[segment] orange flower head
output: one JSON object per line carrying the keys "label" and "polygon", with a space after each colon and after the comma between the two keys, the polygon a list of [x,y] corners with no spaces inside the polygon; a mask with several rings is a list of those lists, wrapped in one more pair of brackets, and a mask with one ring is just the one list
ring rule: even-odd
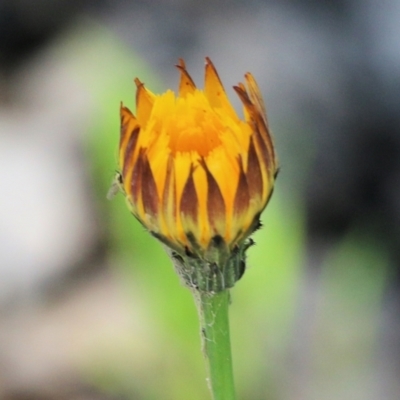
{"label": "orange flower head", "polygon": [[152,234],[168,246],[178,263],[191,264],[194,269],[199,262],[217,268],[216,274],[236,257],[234,262],[240,270],[245,250],[249,245],[247,238],[259,225],[259,217],[271,195],[277,171],[277,161],[262,98],[256,82],[250,73],[245,74],[246,87],[243,83],[233,86],[244,106],[244,120],[238,117],[226,94],[216,70],[210,59],[206,58],[204,90],[197,89],[182,60],[178,64],[180,79],[178,96],[169,90],[158,96],[149,91],[140,80],[136,78],[136,115],[121,104],[121,131],[119,151],[120,184],[133,214]]}

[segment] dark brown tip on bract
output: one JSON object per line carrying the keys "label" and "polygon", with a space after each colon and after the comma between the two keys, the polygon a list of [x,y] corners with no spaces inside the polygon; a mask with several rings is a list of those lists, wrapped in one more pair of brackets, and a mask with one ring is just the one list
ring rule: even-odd
{"label": "dark brown tip on bract", "polygon": [[256,198],[262,196],[263,188],[263,184],[261,168],[257,153],[254,144],[253,135],[250,139],[249,149],[248,154],[247,171],[246,173],[249,190],[249,194],[251,198]]}
{"label": "dark brown tip on bract", "polygon": [[239,161],[238,159],[240,170],[239,179],[234,202],[234,214],[239,215],[245,213],[248,209],[250,201],[249,189],[248,184],[245,173],[243,169],[243,163],[241,158],[239,156]]}
{"label": "dark brown tip on bract", "polygon": [[198,199],[193,177],[193,165],[190,171],[182,193],[180,204],[180,211],[182,215],[185,219],[188,218],[195,224],[198,222],[198,210],[199,206]]}
{"label": "dark brown tip on bract", "polygon": [[146,213],[152,216],[157,216],[158,212],[159,202],[159,198],[156,184],[147,156],[143,155],[142,178],[142,198],[144,209]]}
{"label": "dark brown tip on bract", "polygon": [[137,77],[136,79],[135,77],[134,82],[137,88],[140,88],[138,87],[143,86],[143,84]]}
{"label": "dark brown tip on bract", "polygon": [[255,123],[253,128],[254,130],[254,137],[256,142],[256,146],[258,146],[262,163],[267,167],[267,168],[269,172],[274,164],[274,153],[270,151],[268,144],[265,139],[263,134],[261,132],[260,127],[256,124]]}
{"label": "dark brown tip on bract", "polygon": [[252,111],[253,105],[249,97],[243,84],[239,84],[238,86],[233,86],[233,88],[238,95],[243,104],[250,113],[251,109]]}
{"label": "dark brown tip on bract", "polygon": [[[140,126],[136,126],[132,132],[131,131],[130,136],[127,144],[123,154],[124,154],[124,162],[123,166],[122,175],[125,179],[125,177],[127,173],[131,168],[134,161],[134,154],[139,135],[140,130]],[[124,130],[127,130],[127,127],[125,126]],[[129,133],[124,133],[124,135],[128,134]]]}
{"label": "dark brown tip on bract", "polygon": [[135,118],[133,114],[127,107],[123,106],[123,104],[121,101],[120,112],[120,146],[124,141],[126,137],[129,133],[128,127],[131,120],[135,120]]}
{"label": "dark brown tip on bract", "polygon": [[133,202],[137,205],[141,190],[142,176],[143,156],[144,150],[140,148],[139,154],[133,167],[133,170],[131,178],[130,187]]}
{"label": "dark brown tip on bract", "polygon": [[206,63],[206,64],[213,65],[212,61],[211,60],[208,56],[205,57]]}
{"label": "dark brown tip on bract", "polygon": [[178,59],[178,63],[179,64],[175,65],[178,69],[186,69],[186,65],[183,59],[181,58]]}
{"label": "dark brown tip on bract", "polygon": [[208,190],[207,197],[207,210],[208,214],[209,222],[216,232],[224,234],[220,230],[224,230],[226,217],[226,209],[225,202],[218,184],[214,177],[209,170],[203,158],[199,161],[206,173]]}

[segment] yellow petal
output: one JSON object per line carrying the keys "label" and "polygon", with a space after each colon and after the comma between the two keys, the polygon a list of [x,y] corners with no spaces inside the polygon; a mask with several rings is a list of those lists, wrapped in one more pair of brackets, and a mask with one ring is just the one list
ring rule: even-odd
{"label": "yellow petal", "polygon": [[137,78],[135,78],[135,83],[137,87],[136,100],[136,112],[139,123],[142,127],[145,127],[150,116],[153,106],[155,98],[154,94],[145,88],[144,84]]}
{"label": "yellow petal", "polygon": [[180,97],[185,97],[189,93],[194,93],[196,86],[194,82],[189,74],[186,69],[186,66],[183,60],[184,59],[179,59],[179,64],[175,66],[179,69],[180,73],[179,94]]}
{"label": "yellow petal", "polygon": [[237,183],[239,174],[239,166],[237,162],[236,155],[233,155],[222,146],[213,151],[206,159],[208,169],[215,179],[220,189],[226,205],[228,215],[232,214],[233,204],[233,200],[235,196]]}
{"label": "yellow petal", "polygon": [[206,56],[205,75],[205,93],[212,107],[223,108],[228,115],[235,120],[238,120],[238,117],[227,96],[224,88],[216,70],[213,64],[210,59]]}

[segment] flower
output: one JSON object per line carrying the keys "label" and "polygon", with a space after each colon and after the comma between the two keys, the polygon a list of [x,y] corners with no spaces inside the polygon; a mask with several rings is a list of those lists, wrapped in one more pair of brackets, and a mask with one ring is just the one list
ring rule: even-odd
{"label": "flower", "polygon": [[153,94],[136,77],[136,115],[121,104],[121,131],[119,151],[120,184],[133,214],[151,233],[170,248],[174,259],[184,266],[190,264],[190,270],[197,269],[199,264],[207,265],[212,274],[216,275],[228,265],[234,263],[239,275],[243,274],[244,252],[250,244],[246,239],[260,225],[259,218],[272,193],[277,171],[277,161],[262,98],[256,82],[250,73],[245,74],[246,86],[240,82],[234,89],[243,103],[245,119],[240,119],[229,101],[216,70],[210,59],[206,57],[204,90],[198,90],[186,69],[183,59],[179,63],[180,79],[178,96],[169,90],[160,95]]}

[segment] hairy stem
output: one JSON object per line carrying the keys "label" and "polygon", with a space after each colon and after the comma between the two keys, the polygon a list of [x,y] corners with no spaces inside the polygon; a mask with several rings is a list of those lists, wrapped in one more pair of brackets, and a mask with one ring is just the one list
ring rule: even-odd
{"label": "hairy stem", "polygon": [[202,340],[203,342],[203,351],[207,366],[209,386],[214,400],[236,400],[234,387],[231,352],[228,309],[229,307],[229,291],[225,290],[217,293],[211,293],[197,292],[195,295],[200,318]]}

